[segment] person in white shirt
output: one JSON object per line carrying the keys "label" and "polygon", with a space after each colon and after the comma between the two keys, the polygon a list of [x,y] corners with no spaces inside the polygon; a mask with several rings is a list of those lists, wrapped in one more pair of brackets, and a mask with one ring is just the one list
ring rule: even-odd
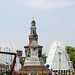
{"label": "person in white shirt", "polygon": [[57,73],[56,71],[56,75],[59,75],[58,71]]}
{"label": "person in white shirt", "polygon": [[53,70],[52,75],[55,75],[55,72]]}

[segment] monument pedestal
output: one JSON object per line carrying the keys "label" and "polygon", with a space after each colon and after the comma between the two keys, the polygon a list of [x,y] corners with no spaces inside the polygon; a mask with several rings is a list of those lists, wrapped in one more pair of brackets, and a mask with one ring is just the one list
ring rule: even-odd
{"label": "monument pedestal", "polygon": [[47,71],[45,72],[50,71],[44,66],[24,66],[19,70],[23,72],[24,71],[28,71],[30,72],[34,71],[35,72],[36,70],[36,74],[37,73],[41,71]]}
{"label": "monument pedestal", "polygon": [[42,58],[34,57],[27,57],[25,60],[24,66],[39,66],[44,65],[43,59]]}
{"label": "monument pedestal", "polygon": [[41,58],[34,56],[36,57],[27,57],[25,60],[24,66],[19,70],[22,71],[31,71],[29,72],[33,71],[37,71],[35,72],[42,71],[48,71],[48,70],[44,65],[44,63],[42,57],[39,57]]}

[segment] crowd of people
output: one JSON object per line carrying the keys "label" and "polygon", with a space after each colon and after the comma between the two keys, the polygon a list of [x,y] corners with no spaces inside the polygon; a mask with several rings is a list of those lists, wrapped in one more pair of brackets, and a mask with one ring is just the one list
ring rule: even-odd
{"label": "crowd of people", "polygon": [[[58,71],[54,72],[56,71],[52,71],[52,73],[48,73],[48,75],[60,75],[60,73]],[[75,74],[72,73],[74,72],[66,72],[63,74],[61,75],[75,75]],[[30,72],[28,75],[32,75]],[[37,75],[39,75],[38,72]]]}

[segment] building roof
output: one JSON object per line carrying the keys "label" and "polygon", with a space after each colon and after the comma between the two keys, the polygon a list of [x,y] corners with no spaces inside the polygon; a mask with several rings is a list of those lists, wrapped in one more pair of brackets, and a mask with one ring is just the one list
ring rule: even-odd
{"label": "building roof", "polygon": [[15,50],[17,51],[24,52],[21,50]]}
{"label": "building roof", "polygon": [[4,49],[2,49],[4,52],[5,48],[10,52],[14,52],[13,53],[15,52],[16,54],[15,45],[11,42],[13,41],[5,40],[2,42],[2,47]]}
{"label": "building roof", "polygon": [[[29,48],[30,46],[31,45],[28,45],[24,46],[24,48]],[[38,47],[42,47],[44,46],[38,45]]]}

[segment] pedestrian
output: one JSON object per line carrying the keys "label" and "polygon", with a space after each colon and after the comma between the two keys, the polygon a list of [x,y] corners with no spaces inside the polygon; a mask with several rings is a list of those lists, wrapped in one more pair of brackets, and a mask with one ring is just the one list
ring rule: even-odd
{"label": "pedestrian", "polygon": [[65,71],[65,75],[68,75],[66,73]]}
{"label": "pedestrian", "polygon": [[38,75],[38,73],[36,74]]}
{"label": "pedestrian", "polygon": [[48,73],[48,75],[51,75],[51,73]]}
{"label": "pedestrian", "polygon": [[73,72],[71,70],[70,75],[73,75]]}
{"label": "pedestrian", "polygon": [[53,70],[52,75],[55,75],[55,72]]}
{"label": "pedestrian", "polygon": [[59,75],[58,71],[57,70],[56,75]]}

